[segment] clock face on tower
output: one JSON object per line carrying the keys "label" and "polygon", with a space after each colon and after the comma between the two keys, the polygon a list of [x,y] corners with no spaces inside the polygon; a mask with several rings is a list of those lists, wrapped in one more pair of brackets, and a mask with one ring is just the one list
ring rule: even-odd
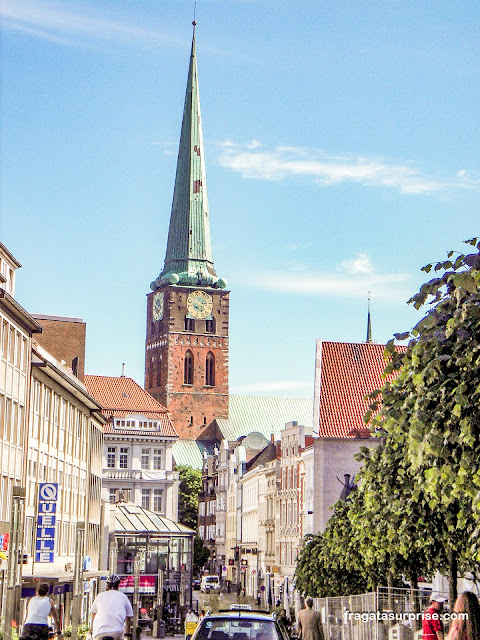
{"label": "clock face on tower", "polygon": [[164,309],[164,296],[163,292],[156,292],[153,298],[153,303],[152,310],[153,320],[156,321],[163,319]]}
{"label": "clock face on tower", "polygon": [[210,295],[203,291],[198,290],[189,294],[187,301],[187,310],[195,319],[205,319],[210,316],[213,306],[213,301]]}

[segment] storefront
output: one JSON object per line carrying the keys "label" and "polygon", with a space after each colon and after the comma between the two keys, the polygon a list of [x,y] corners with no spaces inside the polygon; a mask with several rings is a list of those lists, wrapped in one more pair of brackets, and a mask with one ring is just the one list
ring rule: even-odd
{"label": "storefront", "polygon": [[116,558],[114,563],[115,571],[122,579],[120,589],[130,596],[134,593],[135,560],[140,563],[139,592],[142,607],[151,612],[158,603],[164,607],[164,618],[180,618],[192,604],[193,554],[193,543],[195,531],[153,512],[149,511],[131,503],[120,503],[115,506],[115,533],[110,542],[110,558]]}

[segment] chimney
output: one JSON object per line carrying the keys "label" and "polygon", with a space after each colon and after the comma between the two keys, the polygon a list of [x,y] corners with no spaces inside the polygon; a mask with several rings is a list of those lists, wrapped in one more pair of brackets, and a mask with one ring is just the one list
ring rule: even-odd
{"label": "chimney", "polygon": [[350,483],[350,474],[344,474],[344,483],[345,487],[349,487]]}
{"label": "chimney", "polygon": [[75,377],[78,377],[79,365],[79,358],[77,355],[72,361],[72,372]]}
{"label": "chimney", "polygon": [[125,363],[122,363],[122,372],[121,377],[125,377]]}

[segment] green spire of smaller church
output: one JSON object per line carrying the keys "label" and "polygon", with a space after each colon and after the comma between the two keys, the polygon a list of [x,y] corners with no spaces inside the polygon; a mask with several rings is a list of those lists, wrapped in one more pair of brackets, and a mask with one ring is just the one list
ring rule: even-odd
{"label": "green spire of smaller church", "polygon": [[152,291],[166,284],[172,284],[226,288],[226,280],[219,278],[215,273],[211,243],[203,138],[197,71],[195,36],[195,20],[194,27],[179,150],[178,154],[176,176],[164,268],[158,277],[151,285]]}
{"label": "green spire of smaller church", "polygon": [[373,343],[372,334],[371,320],[370,301],[370,293],[369,291],[368,302],[368,306],[367,327],[367,332],[366,343],[370,343],[369,344]]}

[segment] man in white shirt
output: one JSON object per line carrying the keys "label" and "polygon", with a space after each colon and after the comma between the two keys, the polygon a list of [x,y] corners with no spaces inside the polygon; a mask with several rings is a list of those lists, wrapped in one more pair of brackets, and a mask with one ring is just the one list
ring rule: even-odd
{"label": "man in white shirt", "polygon": [[113,637],[116,640],[123,640],[125,633],[129,633],[133,616],[133,610],[130,602],[127,596],[123,593],[118,591],[120,579],[117,575],[111,575],[107,580],[107,591],[98,594],[93,603],[91,611],[92,615],[90,630],[94,640],[101,640],[107,636]]}

